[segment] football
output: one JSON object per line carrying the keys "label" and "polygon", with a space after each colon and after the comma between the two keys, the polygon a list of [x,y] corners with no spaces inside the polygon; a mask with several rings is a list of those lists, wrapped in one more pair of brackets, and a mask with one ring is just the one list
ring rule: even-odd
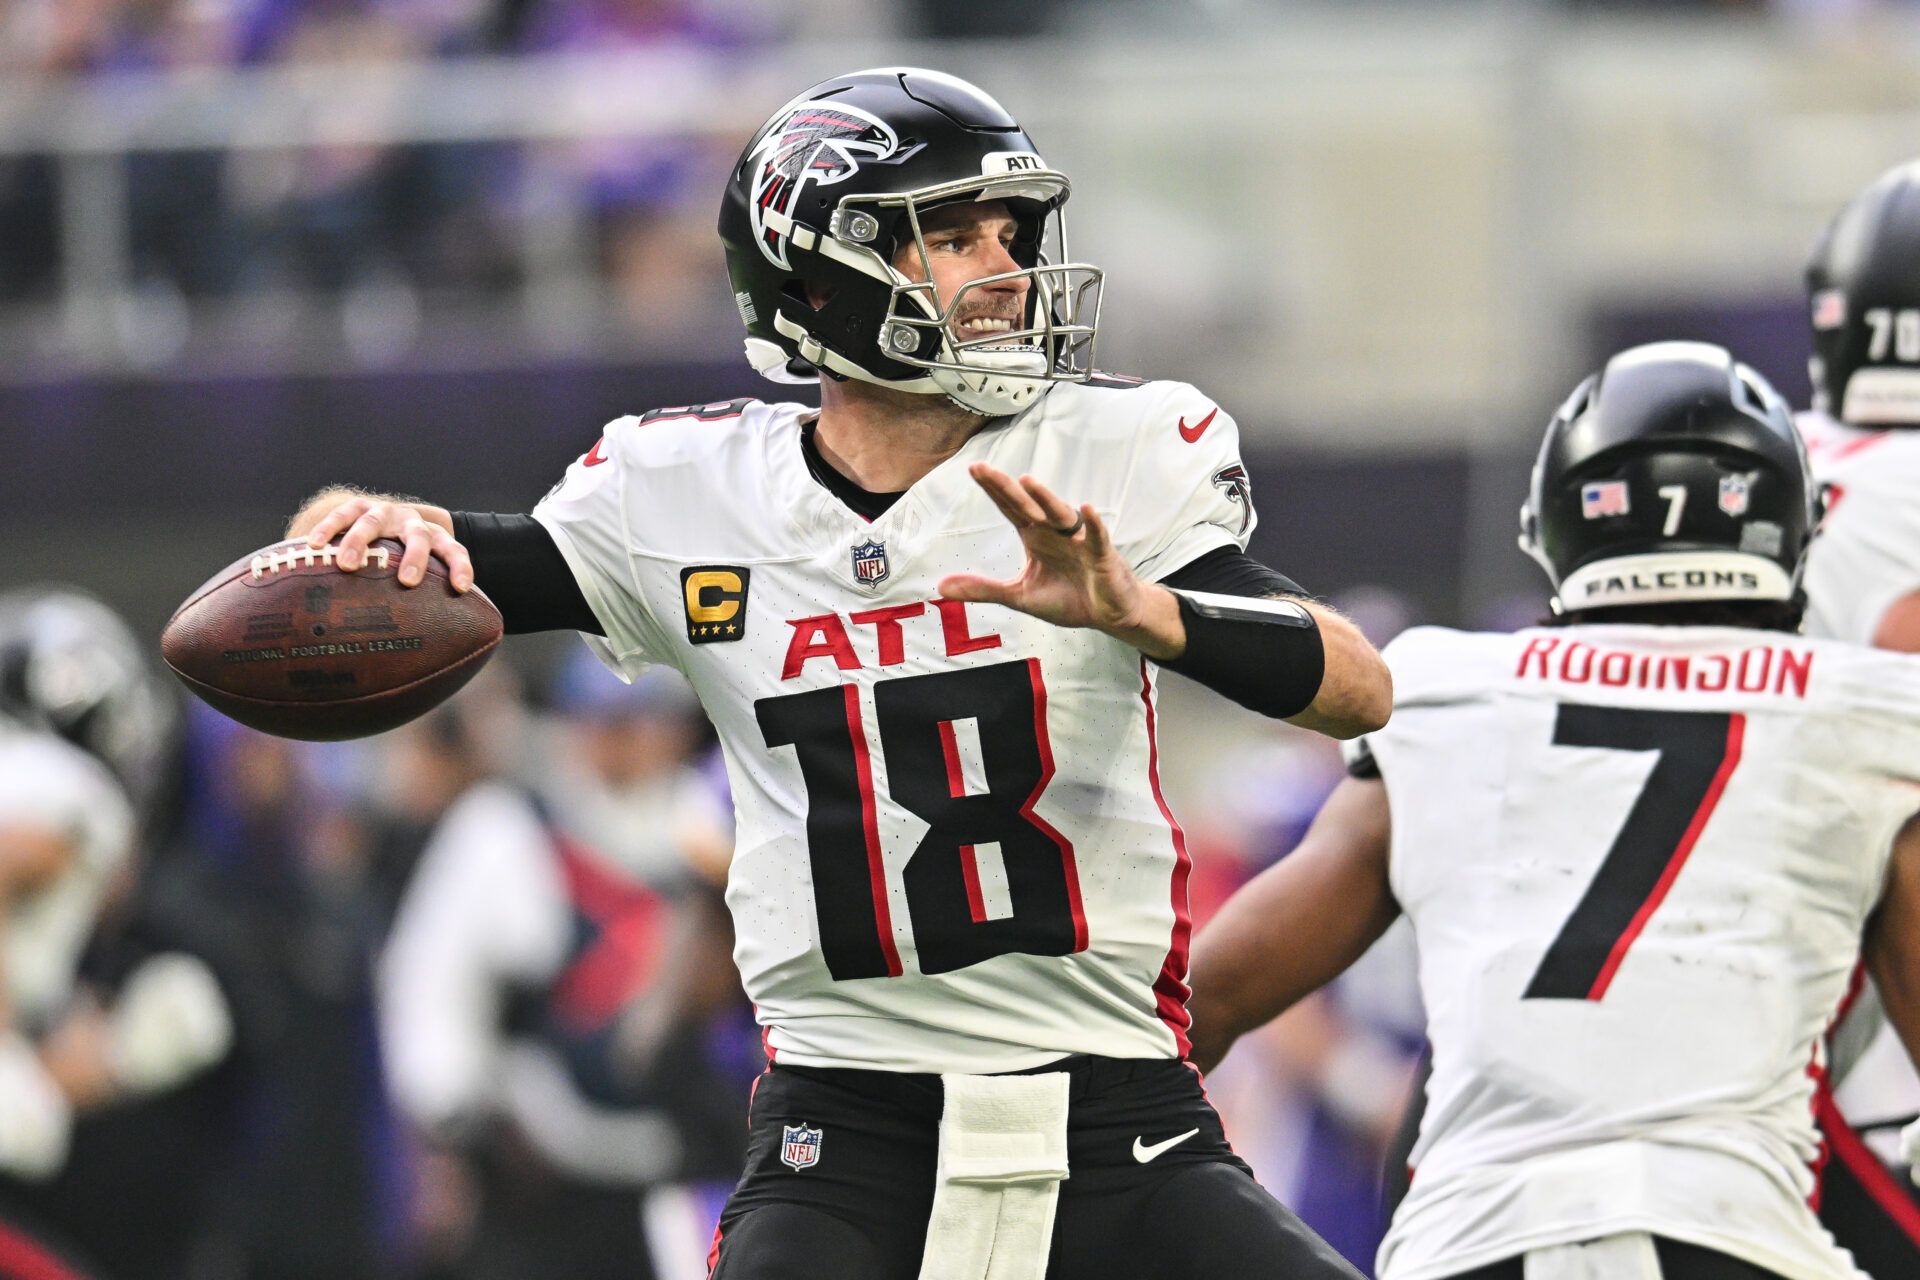
{"label": "football", "polygon": [[415,588],[402,588],[397,577],[403,547],[388,539],[372,544],[366,564],[351,574],[336,566],[337,546],[315,548],[298,538],[273,544],[241,558],[199,587],[176,611],[161,636],[165,663],[197,697],[244,725],[275,735],[308,740],[337,740],[377,734],[409,721],[451,696],[478,672],[503,638],[500,612],[477,588],[463,594],[452,589],[442,562],[430,558],[425,579]]}

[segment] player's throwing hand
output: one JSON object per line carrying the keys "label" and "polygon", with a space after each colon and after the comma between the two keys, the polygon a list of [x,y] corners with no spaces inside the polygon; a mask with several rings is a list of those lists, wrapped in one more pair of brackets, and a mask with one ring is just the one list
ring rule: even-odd
{"label": "player's throwing hand", "polygon": [[1104,521],[1091,504],[1072,507],[1030,474],[1016,479],[986,463],[973,463],[968,472],[1018,532],[1028,556],[1021,575],[1000,581],[973,574],[950,575],[938,584],[945,598],[1004,605],[1063,627],[1093,627],[1126,641],[1155,658],[1176,657],[1184,645],[1184,631],[1173,595],[1163,587],[1143,582],[1116,549]]}
{"label": "player's throwing hand", "polygon": [[325,490],[310,499],[289,526],[288,537],[305,536],[312,547],[323,547],[337,536],[341,538],[338,566],[345,571],[357,570],[365,562],[367,549],[378,538],[393,538],[405,547],[397,576],[402,587],[418,586],[424,579],[428,556],[437,556],[448,568],[448,580],[456,591],[465,592],[473,585],[473,569],[466,549],[453,535],[451,515],[441,508],[402,498],[343,490]]}

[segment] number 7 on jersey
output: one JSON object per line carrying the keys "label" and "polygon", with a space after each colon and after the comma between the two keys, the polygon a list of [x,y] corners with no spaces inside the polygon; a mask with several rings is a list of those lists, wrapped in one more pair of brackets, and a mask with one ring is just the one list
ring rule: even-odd
{"label": "number 7 on jersey", "polygon": [[1556,718],[1554,745],[1657,753],[1656,762],[1589,887],[1545,953],[1522,998],[1601,1000],[1630,948],[1668,892],[1698,840],[1740,759],[1746,719],[1742,714],[1663,711],[1563,703]]}

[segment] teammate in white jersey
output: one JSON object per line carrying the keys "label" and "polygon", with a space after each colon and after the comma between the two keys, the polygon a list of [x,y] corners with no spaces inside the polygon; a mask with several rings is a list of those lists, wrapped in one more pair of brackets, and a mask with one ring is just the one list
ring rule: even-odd
{"label": "teammate in white jersey", "polygon": [[1655,1280],[1840,1280],[1861,1275],[1812,1212],[1822,1151],[1812,1118],[1825,1041],[1863,948],[1912,1047],[1920,1040],[1920,662],[1847,644],[1799,637],[1799,570],[1817,518],[1813,484],[1787,409],[1769,386],[1717,346],[1670,342],[1623,352],[1573,394],[1548,429],[1523,521],[1523,538],[1554,582],[1556,623],[1510,635],[1415,629],[1388,646],[1397,704],[1298,849],[1234,898],[1197,942],[1194,971],[1196,1062],[1211,1066],[1232,1042],[1341,970],[1403,911],[1414,926],[1434,1060],[1411,1180],[1379,1255],[1382,1280]]}
{"label": "teammate in white jersey", "polygon": [[[1904,164],[1880,176],[1843,209],[1815,244],[1807,274],[1814,354],[1810,364],[1814,407],[1798,418],[1816,476],[1825,485],[1826,517],[1809,557],[1807,632],[1907,652],[1920,652],[1920,429],[1920,265],[1920,164]],[[1869,1272],[1879,1275],[1920,1274],[1920,1201],[1904,1171],[1888,1167],[1899,1161],[1897,1130],[1920,1112],[1920,1080],[1881,1017],[1877,992],[1867,983],[1833,1036],[1835,1098],[1822,1104],[1821,1124],[1834,1153],[1821,1204],[1822,1218]]]}
{"label": "teammate in white jersey", "polygon": [[756,1092],[748,1170],[723,1219],[714,1264],[723,1280],[804,1277],[993,1276],[1352,1275],[1349,1269],[1250,1180],[1186,1065],[1187,853],[1158,787],[1154,694],[1161,666],[1183,672],[1258,710],[1343,737],[1379,727],[1391,699],[1385,667],[1355,629],[1244,552],[1255,519],[1233,419],[1191,385],[1099,377],[1090,368],[1101,272],[1067,260],[1059,214],[1069,186],[997,101],[939,72],[894,68],[823,81],[778,110],[747,146],[729,184],[720,224],[751,363],[776,382],[819,381],[821,407],[744,401],[657,411],[614,422],[529,518],[459,514],[396,499],[319,494],[291,526],[319,543],[342,533],[344,566],[376,535],[406,539],[401,581],[416,582],[428,551],[445,557],[458,584],[481,578],[513,631],[571,625],[622,675],[659,661],[685,672],[721,735],[739,814],[729,891],[741,971],[774,1063]]}
{"label": "teammate in white jersey", "polygon": [[211,975],[199,961],[177,954],[162,955],[135,970],[107,1008],[77,978],[79,962],[105,903],[132,862],[144,786],[156,780],[171,727],[171,710],[131,631],[105,604],[73,590],[42,588],[0,594],[0,1223],[8,1217],[7,1186],[49,1178],[63,1167],[75,1113],[172,1087],[222,1056],[230,1040],[230,1018]]}
{"label": "teammate in white jersey", "polygon": [[1799,418],[1816,476],[1827,488],[1827,516],[1809,559],[1807,632],[1908,652],[1920,652],[1920,431],[1920,349],[1920,161],[1886,172],[1855,198],[1822,235],[1807,269],[1814,351],[1810,369],[1814,390],[1813,409]]}

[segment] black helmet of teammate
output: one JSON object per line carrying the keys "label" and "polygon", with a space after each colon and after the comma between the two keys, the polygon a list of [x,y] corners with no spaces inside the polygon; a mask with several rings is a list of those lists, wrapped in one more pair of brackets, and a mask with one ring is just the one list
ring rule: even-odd
{"label": "black helmet of teammate", "polygon": [[[821,81],[785,105],[753,136],[730,177],[719,221],[736,307],[747,327],[746,354],[756,370],[776,381],[814,381],[819,371],[916,393],[943,394],[969,410],[993,417],[1020,411],[1056,382],[1082,380],[1090,373],[1101,283],[1099,270],[1067,261],[1062,209],[1071,188],[1065,175],[1046,166],[1033,142],[998,102],[971,84],[935,71],[887,67]],[[1019,224],[1010,252],[1021,270],[972,283],[943,306],[929,283],[912,281],[893,267],[897,251],[910,244],[929,265],[919,219],[930,207],[959,200],[1004,202]],[[1030,281],[1024,327],[971,339],[957,339],[949,322],[982,285],[1022,277]]]}
{"label": "black helmet of teammate", "polygon": [[1581,383],[1552,419],[1534,469],[1529,499],[1522,510],[1520,545],[1544,567],[1554,587],[1556,612],[1679,602],[1798,599],[1803,557],[1818,521],[1817,494],[1800,437],[1784,400],[1759,374],[1716,345],[1667,341],[1628,349]]}
{"label": "black helmet of teammate", "polygon": [[1806,272],[1814,343],[1810,371],[1814,392],[1814,408],[1847,422],[1871,425],[1920,425],[1920,162],[1912,162],[1885,173],[1847,204],[1817,241]]}
{"label": "black helmet of teammate", "polygon": [[171,691],[146,658],[146,649],[112,608],[89,594],[62,585],[21,589],[0,594],[0,723],[54,734],[93,754],[114,772],[142,812],[158,798],[174,750],[177,718]]}

